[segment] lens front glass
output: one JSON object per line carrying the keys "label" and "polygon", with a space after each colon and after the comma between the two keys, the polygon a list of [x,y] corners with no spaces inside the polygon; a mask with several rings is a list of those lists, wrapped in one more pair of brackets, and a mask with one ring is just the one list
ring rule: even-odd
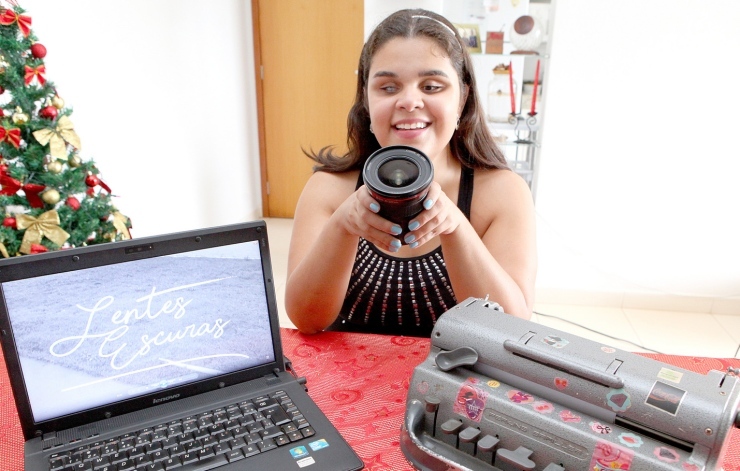
{"label": "lens front glass", "polygon": [[406,186],[414,182],[419,176],[419,168],[411,161],[404,159],[391,159],[379,166],[377,174],[380,181],[389,186],[399,188]]}

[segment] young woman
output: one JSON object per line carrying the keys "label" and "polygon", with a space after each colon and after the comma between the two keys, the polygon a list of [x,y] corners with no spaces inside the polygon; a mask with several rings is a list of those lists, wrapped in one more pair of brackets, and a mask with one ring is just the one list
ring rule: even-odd
{"label": "young woman", "polygon": [[[531,192],[523,179],[507,167],[506,160],[489,132],[477,93],[470,56],[454,26],[440,15],[424,10],[403,10],[392,14],[378,25],[365,44],[359,62],[356,98],[348,118],[348,153],[339,157],[326,147],[313,156],[318,163],[297,204],[290,246],[285,304],[287,313],[298,329],[308,334],[324,330],[346,330],[404,335],[429,336],[437,317],[468,297],[488,298],[500,304],[508,314],[526,318],[531,317],[536,271],[535,223]],[[411,146],[425,153],[433,163],[434,178],[422,210],[410,223],[403,242],[398,238],[404,228],[378,215],[379,206],[362,182],[361,169],[374,150],[393,145]]]}

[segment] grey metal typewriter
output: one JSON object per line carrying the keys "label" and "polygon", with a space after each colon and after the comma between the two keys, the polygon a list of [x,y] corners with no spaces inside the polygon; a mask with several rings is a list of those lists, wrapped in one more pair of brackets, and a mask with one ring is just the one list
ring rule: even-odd
{"label": "grey metal typewriter", "polygon": [[544,471],[609,470],[651,471],[672,470],[720,470],[732,428],[740,425],[740,381],[734,372],[713,371],[703,375],[505,314],[497,304],[484,299],[469,298],[441,316],[432,332],[430,354],[414,371],[408,393],[405,417],[401,432],[401,448],[408,461],[418,470],[459,470]]}

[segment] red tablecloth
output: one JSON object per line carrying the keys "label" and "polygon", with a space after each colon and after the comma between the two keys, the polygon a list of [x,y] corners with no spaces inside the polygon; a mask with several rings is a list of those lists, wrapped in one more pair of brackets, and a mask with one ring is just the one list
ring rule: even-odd
{"label": "red tablecloth", "polygon": [[[405,401],[412,371],[426,356],[429,350],[429,339],[329,332],[311,336],[305,336],[292,329],[282,329],[284,350],[299,375],[307,377],[309,393],[364,461],[368,470],[411,470],[399,448],[399,432],[405,408]],[[23,439],[4,363],[0,360],[0,471],[23,469]],[[725,370],[729,366],[740,367],[740,360],[654,355],[645,355],[664,362],[703,374],[712,369]],[[725,471],[740,471],[740,431],[735,430],[731,438],[731,443],[724,467]]]}

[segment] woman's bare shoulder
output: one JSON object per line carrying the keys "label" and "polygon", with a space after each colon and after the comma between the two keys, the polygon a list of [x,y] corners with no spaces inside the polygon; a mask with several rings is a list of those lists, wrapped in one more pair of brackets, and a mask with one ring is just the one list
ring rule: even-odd
{"label": "woman's bare shoulder", "polygon": [[337,173],[319,171],[312,174],[307,182],[301,195],[302,202],[315,206],[327,206],[334,209],[340,205],[347,197],[355,191],[359,174],[359,171],[352,171]]}
{"label": "woman's bare shoulder", "polygon": [[496,170],[476,170],[475,175],[471,217],[479,224],[473,224],[481,228],[488,227],[493,220],[502,217],[529,216],[533,209],[532,193],[526,181],[514,171],[494,169]]}

